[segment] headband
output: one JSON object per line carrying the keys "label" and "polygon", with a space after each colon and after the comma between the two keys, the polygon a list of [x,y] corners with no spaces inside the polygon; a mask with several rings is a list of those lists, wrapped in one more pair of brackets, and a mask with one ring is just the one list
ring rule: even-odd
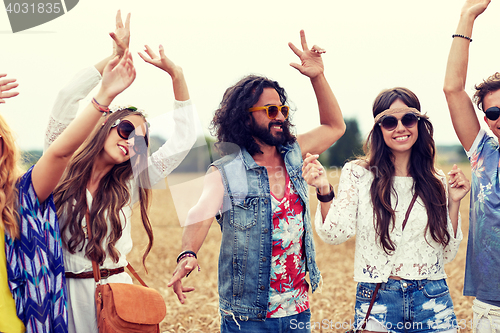
{"label": "headband", "polygon": [[409,107],[405,108],[393,108],[387,109],[378,114],[374,119],[374,123],[377,124],[380,120],[382,117],[396,113],[404,112],[406,113],[410,113],[408,112],[414,113],[420,117],[423,118],[428,119],[429,117],[425,114],[421,113],[418,109]]}
{"label": "headband", "polygon": [[122,111],[120,110],[128,109],[132,111],[133,111],[141,113],[144,117],[148,117],[143,109],[138,109],[138,108],[131,105],[116,105],[111,107],[110,106],[110,111],[113,112]]}

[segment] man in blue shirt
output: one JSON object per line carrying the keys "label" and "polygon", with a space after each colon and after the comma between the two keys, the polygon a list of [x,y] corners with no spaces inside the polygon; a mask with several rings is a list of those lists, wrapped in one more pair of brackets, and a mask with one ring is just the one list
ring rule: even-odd
{"label": "man in blue shirt", "polygon": [[465,91],[469,49],[474,21],[489,5],[490,0],[467,0],[463,8],[456,32],[453,36],[453,41],[448,60],[444,89],[455,131],[470,160],[472,171],[472,179],[468,243],[464,287],[464,295],[476,297],[473,304],[474,320],[473,319],[474,330],[481,332],[492,332],[495,328],[500,331],[500,185],[499,181],[500,153],[498,142],[500,135],[500,73],[496,73],[477,86],[474,100],[478,108],[484,112],[484,121],[492,132],[493,136],[481,128],[471,100]]}

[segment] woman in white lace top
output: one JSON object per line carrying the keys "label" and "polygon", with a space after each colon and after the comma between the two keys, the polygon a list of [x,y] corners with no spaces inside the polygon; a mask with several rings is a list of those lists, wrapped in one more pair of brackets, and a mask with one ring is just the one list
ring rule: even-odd
{"label": "woman in white lace top", "polygon": [[[146,55],[139,54],[143,60],[168,73],[172,81],[175,99],[173,115],[174,129],[166,143],[148,158],[148,124],[142,112],[133,107],[121,108],[105,116],[74,156],[53,195],[61,228],[68,295],[68,332],[98,333],[94,298],[95,284],[92,274],[92,259],[97,262],[101,269],[102,283],[132,283],[132,279],[123,268],[127,265],[127,254],[132,250],[131,223],[132,207],[137,202],[139,206],[142,223],[149,237],[149,243],[143,256],[143,264],[153,244],[153,234],[147,211],[151,197],[151,187],[160,182],[183,160],[196,140],[195,110],[191,102],[182,69],[167,58],[160,45],[159,57],[146,45]],[[72,120],[78,108],[78,101],[86,96],[101,79],[99,64],[81,72],[59,95],[52,113],[46,138],[49,142]],[[124,27],[119,13],[117,19],[117,30],[114,37],[116,43],[115,52],[119,53],[128,44],[129,28],[129,16]],[[93,237],[88,237],[88,225]],[[88,211],[91,223],[85,218]]]}
{"label": "woman in white lace top", "polygon": [[[462,235],[459,225],[459,209],[460,201],[470,189],[470,183],[455,165],[451,171],[448,185],[443,171],[435,169],[435,145],[432,137],[433,127],[426,115],[420,112],[420,103],[414,93],[405,88],[393,88],[380,93],[373,105],[374,126],[365,145],[366,157],[346,163],[342,171],[336,197],[316,156],[308,156],[304,162],[303,175],[309,184],[316,187],[320,201],[315,222],[317,234],[327,243],[340,244],[356,234],[354,278],[357,283],[355,320],[360,328],[364,320],[377,283],[381,284],[368,320],[365,332],[455,332],[456,319],[445,278],[444,264],[455,258]],[[410,209],[414,194],[416,200]],[[403,223],[408,212],[407,222]]]}

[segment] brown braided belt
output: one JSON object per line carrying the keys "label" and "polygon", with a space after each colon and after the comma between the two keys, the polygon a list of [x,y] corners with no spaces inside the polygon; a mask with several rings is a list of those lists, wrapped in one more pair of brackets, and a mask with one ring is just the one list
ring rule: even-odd
{"label": "brown braided belt", "polygon": [[[124,267],[118,267],[120,268],[110,269],[100,269],[101,277],[103,279],[105,279],[113,275],[118,274],[124,272]],[[67,278],[93,278],[93,272],[91,271],[89,272],[85,272],[76,274],[71,272],[65,272],[66,279]]]}

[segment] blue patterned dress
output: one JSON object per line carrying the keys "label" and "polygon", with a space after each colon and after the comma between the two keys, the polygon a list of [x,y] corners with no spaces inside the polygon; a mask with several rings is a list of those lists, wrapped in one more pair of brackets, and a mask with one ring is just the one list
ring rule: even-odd
{"label": "blue patterned dress", "polygon": [[34,190],[31,177],[33,166],[21,177],[17,186],[19,191],[20,239],[13,240],[9,235],[5,235],[5,244],[9,285],[15,300],[18,317],[23,321],[26,327],[26,332],[44,332],[67,333],[67,296],[65,288],[65,278],[62,251],[62,245],[57,217],[52,195],[40,204]]}

